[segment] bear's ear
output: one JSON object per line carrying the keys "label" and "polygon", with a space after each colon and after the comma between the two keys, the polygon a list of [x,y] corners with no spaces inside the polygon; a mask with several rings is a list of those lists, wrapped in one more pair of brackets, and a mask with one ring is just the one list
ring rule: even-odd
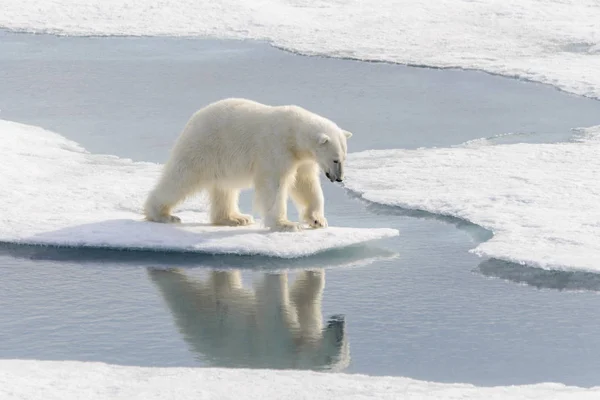
{"label": "bear's ear", "polygon": [[330,140],[329,136],[325,134],[321,134],[319,137],[319,145],[323,145],[329,142]]}
{"label": "bear's ear", "polygon": [[350,132],[345,130],[342,130],[342,131],[346,137],[348,139],[352,137],[354,135]]}

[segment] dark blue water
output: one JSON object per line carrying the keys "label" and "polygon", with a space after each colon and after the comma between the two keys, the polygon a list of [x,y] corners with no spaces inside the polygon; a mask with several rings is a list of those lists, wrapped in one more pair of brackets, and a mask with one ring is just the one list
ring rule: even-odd
{"label": "dark blue water", "polygon": [[[598,319],[600,281],[596,275],[545,271],[481,259],[467,252],[491,233],[462,221],[363,203],[336,186],[324,182],[329,224],[397,228],[401,233],[399,237],[290,262],[265,258],[25,247],[0,245],[0,357],[94,361],[147,366],[223,366],[289,368],[336,368],[353,373],[406,376],[424,380],[492,385],[552,381],[585,386],[600,385],[600,323]],[[547,86],[506,79],[475,72],[435,70],[292,55],[255,42],[152,38],[59,38],[50,36],[1,34],[0,39],[0,118],[49,128],[79,142],[90,151],[149,161],[164,162],[171,144],[193,111],[212,101],[229,96],[246,97],[272,104],[298,104],[328,117],[354,133],[348,150],[447,146],[504,133],[517,134],[494,139],[497,143],[515,141],[546,142],[568,139],[572,127],[598,124],[600,103],[560,92]],[[249,206],[246,194],[241,207]]]}

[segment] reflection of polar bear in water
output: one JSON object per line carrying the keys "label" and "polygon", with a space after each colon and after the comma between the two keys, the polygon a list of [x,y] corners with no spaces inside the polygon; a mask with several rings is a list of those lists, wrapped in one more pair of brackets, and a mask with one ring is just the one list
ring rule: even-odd
{"label": "reflection of polar bear in water", "polygon": [[281,231],[297,231],[301,226],[287,219],[287,202],[289,193],[297,207],[302,221],[315,228],[328,226],[324,214],[324,200],[319,178],[319,169],[323,170],[331,181],[343,181],[343,167],[347,151],[347,140],[352,133],[340,129],[334,122],[297,106],[270,106],[243,99],[225,99],[209,105],[194,114],[175,143],[158,183],[149,195],[144,207],[146,218],[151,221],[167,223],[180,221],[179,217],[171,215],[172,208],[189,196],[201,190],[207,190],[210,200],[211,223],[218,225],[247,225],[253,222],[252,216],[241,214],[238,205],[239,190],[251,187],[255,188],[255,203],[263,217],[265,226]]}
{"label": "reflection of polar bear in water", "polygon": [[167,303],[184,338],[194,351],[204,356],[212,366],[284,369],[328,369],[341,370],[349,364],[349,352],[344,319],[340,316],[333,316],[324,330],[322,320],[321,301],[324,284],[324,270],[299,272],[290,289],[287,274],[265,274],[261,283],[253,290],[243,288],[240,271],[211,271],[207,281],[192,280],[178,270],[150,270],[150,274]]}

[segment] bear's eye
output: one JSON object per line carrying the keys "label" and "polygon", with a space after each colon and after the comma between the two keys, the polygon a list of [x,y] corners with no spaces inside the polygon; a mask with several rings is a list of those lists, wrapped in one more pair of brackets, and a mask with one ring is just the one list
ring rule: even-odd
{"label": "bear's eye", "polygon": [[333,160],[333,163],[337,163],[335,164],[339,163],[339,160]]}

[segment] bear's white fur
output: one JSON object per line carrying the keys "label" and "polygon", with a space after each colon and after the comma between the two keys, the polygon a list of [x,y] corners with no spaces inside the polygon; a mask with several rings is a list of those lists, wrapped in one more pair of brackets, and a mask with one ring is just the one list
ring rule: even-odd
{"label": "bear's white fur", "polygon": [[144,207],[147,220],[158,222],[181,222],[178,217],[171,215],[171,210],[187,197],[201,190],[209,192],[211,223],[218,225],[247,225],[253,223],[252,216],[240,213],[238,206],[239,191],[244,188],[255,187],[255,204],[262,216],[266,227],[283,231],[295,231],[301,228],[300,224],[289,221],[287,217],[287,202],[289,194],[297,207],[302,220],[313,227],[327,227],[327,221],[324,215],[324,200],[319,178],[319,169],[323,170],[331,181],[341,181],[343,177],[343,166],[347,152],[347,140],[352,134],[343,130],[330,120],[297,106],[270,106],[244,99],[226,99],[211,104],[196,112],[188,122],[175,144],[157,185],[149,195]]}

